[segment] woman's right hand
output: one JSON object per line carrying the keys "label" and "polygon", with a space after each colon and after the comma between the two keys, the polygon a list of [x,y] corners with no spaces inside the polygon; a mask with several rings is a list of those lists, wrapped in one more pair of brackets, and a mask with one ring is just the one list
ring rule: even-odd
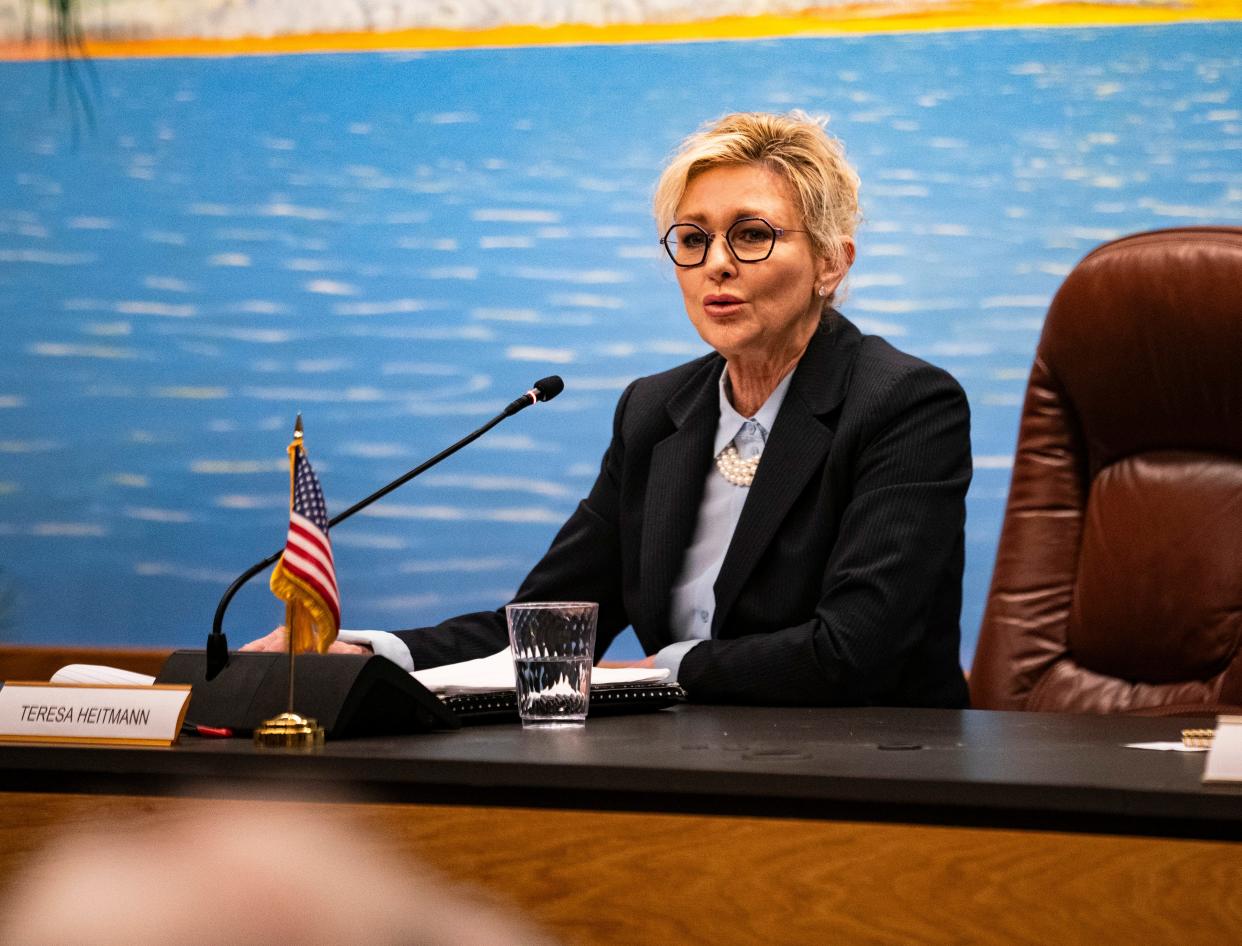
{"label": "woman's right hand", "polygon": [[[288,636],[286,627],[282,625],[277,627],[267,635],[244,645],[239,649],[243,652],[272,652],[285,653],[288,649]],[[328,648],[328,653],[360,654],[368,655],[373,652],[368,646],[335,641]]]}
{"label": "woman's right hand", "polygon": [[288,634],[285,626],[281,625],[265,636],[245,644],[239,649],[243,652],[286,652],[288,648]]}

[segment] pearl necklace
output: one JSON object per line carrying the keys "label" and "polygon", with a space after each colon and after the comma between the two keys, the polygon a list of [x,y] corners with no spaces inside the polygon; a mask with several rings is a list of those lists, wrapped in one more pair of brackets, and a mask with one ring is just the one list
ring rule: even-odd
{"label": "pearl necklace", "polygon": [[750,487],[754,478],[762,455],[757,455],[747,459],[741,458],[734,444],[730,443],[716,456],[715,461],[718,472],[731,484],[740,487]]}

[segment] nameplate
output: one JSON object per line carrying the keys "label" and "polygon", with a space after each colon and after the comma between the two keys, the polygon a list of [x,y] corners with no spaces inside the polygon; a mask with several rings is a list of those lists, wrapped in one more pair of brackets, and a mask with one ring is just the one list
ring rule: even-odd
{"label": "nameplate", "polygon": [[1242,782],[1242,716],[1230,715],[1222,715],[1217,718],[1216,725],[1205,765],[1203,782]]}
{"label": "nameplate", "polygon": [[169,746],[178,739],[188,705],[191,689],[189,685],[163,685],[141,686],[57,684],[37,682],[7,682],[0,691],[0,741],[148,746]]}

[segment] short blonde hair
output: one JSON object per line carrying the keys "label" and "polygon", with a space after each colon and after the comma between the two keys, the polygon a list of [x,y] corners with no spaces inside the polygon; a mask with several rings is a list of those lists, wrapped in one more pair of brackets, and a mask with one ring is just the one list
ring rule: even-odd
{"label": "short blonde hair", "polygon": [[784,115],[754,112],[729,114],[707,123],[681,143],[658,180],[652,204],[661,237],[674,221],[676,209],[690,181],[699,174],[716,167],[757,164],[770,168],[788,182],[816,252],[831,259],[835,267],[843,271],[851,262],[845,247],[852,240],[859,221],[859,177],[846,159],[842,143],[825,131],[824,122],[797,110]]}

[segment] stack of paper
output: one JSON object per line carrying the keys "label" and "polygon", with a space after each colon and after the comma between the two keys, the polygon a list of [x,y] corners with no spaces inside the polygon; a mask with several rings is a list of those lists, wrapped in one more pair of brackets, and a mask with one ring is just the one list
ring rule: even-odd
{"label": "stack of paper", "polygon": [[[507,648],[487,657],[413,672],[412,676],[430,690],[438,695],[449,696],[480,692],[515,689],[515,675],[511,649]],[[667,669],[644,668],[610,668],[592,667],[591,685],[626,683],[657,683],[665,681],[669,673]]]}

